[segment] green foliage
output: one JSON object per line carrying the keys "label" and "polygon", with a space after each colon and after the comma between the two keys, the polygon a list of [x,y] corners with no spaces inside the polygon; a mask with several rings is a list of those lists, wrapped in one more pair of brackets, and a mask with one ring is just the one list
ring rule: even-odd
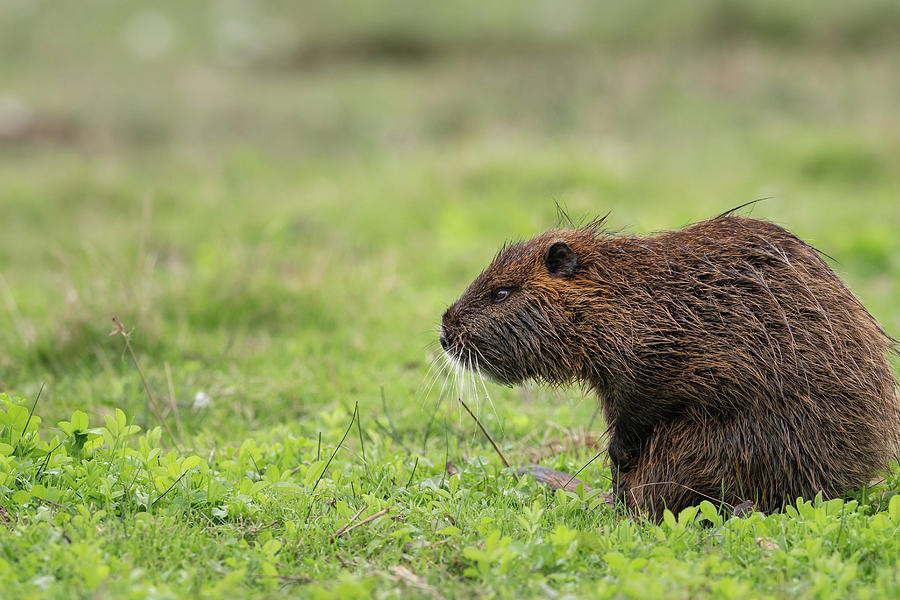
{"label": "green foliage", "polygon": [[[134,595],[226,597],[237,589],[266,595],[299,583],[312,595],[364,596],[393,583],[388,565],[409,564],[421,573],[420,589],[475,586],[486,593],[505,595],[518,587],[546,586],[576,594],[594,590],[624,598],[681,594],[739,599],[749,593],[826,598],[893,594],[900,588],[896,570],[900,547],[900,493],[874,505],[846,499],[799,501],[780,514],[727,517],[708,501],[674,515],[667,510],[659,526],[626,518],[598,502],[599,490],[549,493],[530,479],[515,480],[488,460],[472,460],[449,478],[420,458],[421,477],[410,487],[398,484],[409,467],[401,457],[391,457],[391,442],[367,430],[370,471],[352,454],[339,459],[324,473],[317,440],[295,437],[283,430],[220,449],[206,458],[161,447],[161,428],[143,432],[119,408],[104,417],[105,426],[90,428],[88,414],[78,410],[55,428],[31,426],[40,418],[27,419],[27,402],[2,395],[5,440],[27,431],[29,442],[0,460],[0,501],[9,534],[0,543],[0,586],[15,596],[65,597],[72,590],[88,598],[102,589]],[[332,539],[332,533],[389,507],[390,513]],[[327,436],[338,439],[346,424],[336,423]]]}

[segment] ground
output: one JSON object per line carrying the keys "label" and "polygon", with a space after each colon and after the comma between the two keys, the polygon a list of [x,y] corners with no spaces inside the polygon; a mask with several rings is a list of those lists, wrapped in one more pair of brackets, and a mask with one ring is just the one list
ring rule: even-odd
{"label": "ground", "polygon": [[[595,399],[578,389],[506,388],[456,380],[436,366],[438,317],[506,241],[532,236],[558,223],[557,204],[578,220],[608,213],[611,227],[639,234],[679,227],[763,197],[744,213],[783,224],[835,259],[833,266],[890,334],[900,337],[900,148],[899,11],[893,2],[834,3],[694,0],[663,9],[651,3],[454,2],[424,12],[413,2],[318,4],[235,2],[44,4],[18,0],[0,7],[0,393],[0,588],[8,598],[373,596],[884,597],[900,596],[900,470],[845,500],[805,499],[779,514],[732,518],[709,503],[656,525],[607,509],[595,492],[555,493],[512,475],[454,398],[462,393],[513,465],[536,463],[574,473],[602,450],[604,426]],[[602,456],[578,475],[601,490],[610,469]]]}

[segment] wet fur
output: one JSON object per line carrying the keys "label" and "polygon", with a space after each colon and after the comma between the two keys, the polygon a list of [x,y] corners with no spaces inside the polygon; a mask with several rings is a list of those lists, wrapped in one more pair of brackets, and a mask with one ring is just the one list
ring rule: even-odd
{"label": "wet fur", "polygon": [[[599,395],[610,432],[609,448],[616,495],[629,506],[658,517],[664,505],[675,512],[709,497],[734,505],[749,499],[764,511],[776,510],[798,497],[837,496],[866,485],[895,458],[900,447],[900,407],[895,376],[885,357],[898,347],[813,248],[776,224],[727,215],[649,238],[606,234],[601,220],[577,229],[549,231],[531,240],[506,246],[444,316],[442,336],[447,353],[454,357],[476,356],[481,370],[509,386],[530,379],[554,385],[580,381]],[[507,299],[495,304],[494,295],[500,287],[511,290]],[[567,255],[575,264],[559,266]]]}

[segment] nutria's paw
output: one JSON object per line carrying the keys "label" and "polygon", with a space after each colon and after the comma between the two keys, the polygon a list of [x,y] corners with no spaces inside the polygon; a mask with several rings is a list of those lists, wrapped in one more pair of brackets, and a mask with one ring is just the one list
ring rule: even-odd
{"label": "nutria's paw", "polygon": [[627,444],[623,435],[614,435],[610,441],[608,451],[612,464],[617,466],[621,469],[625,468],[633,461],[637,458],[640,452],[640,444]]}

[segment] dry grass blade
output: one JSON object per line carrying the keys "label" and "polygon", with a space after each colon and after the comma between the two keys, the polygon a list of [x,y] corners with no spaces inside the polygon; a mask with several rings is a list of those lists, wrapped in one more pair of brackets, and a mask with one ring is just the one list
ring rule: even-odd
{"label": "dry grass blade", "polygon": [[486,437],[500,457],[503,463],[507,468],[511,466],[489,433],[479,420],[461,398],[457,398],[458,401],[473,419],[482,432]]}
{"label": "dry grass blade", "polygon": [[336,531],[332,536],[333,538],[337,538],[347,530],[351,525],[360,515],[369,506],[365,505],[348,520],[346,524]]}
{"label": "dry grass blade", "polygon": [[122,322],[117,316],[113,316],[112,320],[116,328],[109,334],[110,336],[121,335],[125,341],[125,346],[131,357],[140,377],[148,399],[148,405],[152,411],[164,428],[175,446],[178,447],[178,441],[164,418],[156,400],[150,389],[149,385],[130,342],[131,332],[128,331]]}
{"label": "dry grass blade", "polygon": [[390,512],[393,507],[388,507],[380,511],[371,515],[365,519],[354,524],[348,527],[338,534],[337,532],[334,537],[336,540],[336,538],[357,528],[369,523]]}

